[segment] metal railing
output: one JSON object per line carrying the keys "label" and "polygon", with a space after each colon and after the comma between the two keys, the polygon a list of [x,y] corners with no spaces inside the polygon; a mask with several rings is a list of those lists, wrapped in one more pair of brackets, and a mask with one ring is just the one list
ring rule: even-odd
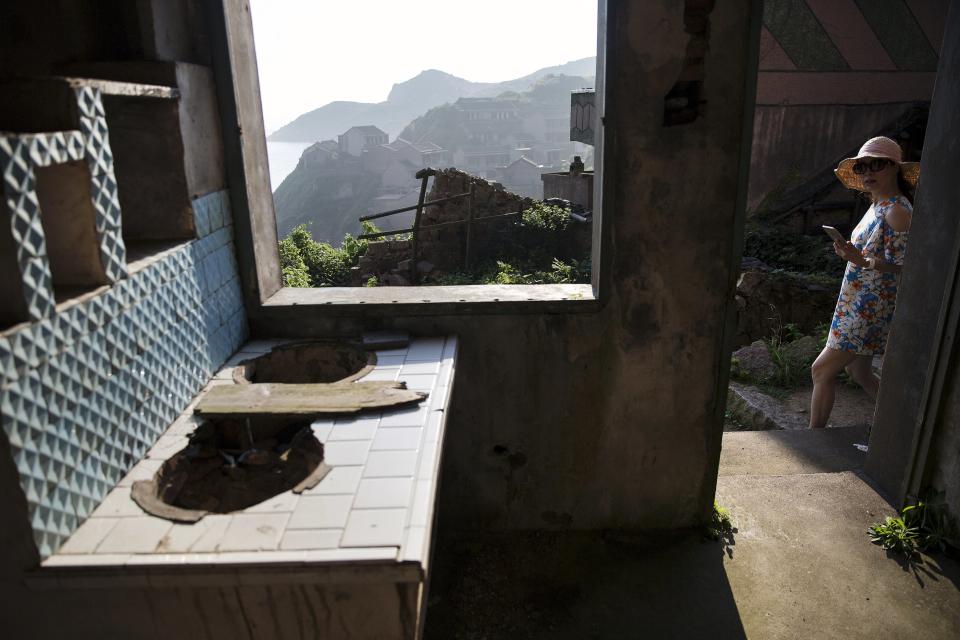
{"label": "metal railing", "polygon": [[[474,184],[472,179],[466,192],[426,202],[425,198],[428,179],[436,175],[436,170],[428,167],[416,172],[415,177],[421,180],[418,204],[359,217],[360,222],[375,220],[410,211],[416,211],[412,227],[388,231],[360,234],[357,239],[373,239],[410,233],[412,254],[411,268],[414,281],[418,280],[419,276],[418,264],[420,251],[420,232],[458,225],[467,225],[462,268],[468,270],[471,264],[473,244],[472,229],[475,224],[511,217],[522,220],[524,208],[522,199],[518,211],[474,218]],[[425,208],[467,198],[467,218],[426,225],[422,224],[422,215]]]}

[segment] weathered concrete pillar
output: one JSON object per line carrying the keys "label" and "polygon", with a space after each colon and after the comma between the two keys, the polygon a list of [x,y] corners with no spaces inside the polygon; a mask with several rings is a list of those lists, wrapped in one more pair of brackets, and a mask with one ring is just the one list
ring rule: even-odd
{"label": "weathered concrete pillar", "polygon": [[910,234],[909,246],[891,331],[865,470],[895,502],[903,502],[930,485],[946,492],[953,514],[960,518],[960,381],[954,343],[960,299],[960,221],[957,215],[957,204],[960,200],[960,183],[956,179],[960,150],[960,85],[955,80],[960,74],[960,5],[954,1],[949,12],[923,151],[920,182]]}
{"label": "weathered concrete pillar", "polygon": [[607,473],[595,476],[591,488],[604,512],[597,522],[632,527],[665,527],[691,525],[705,514],[713,495],[720,442],[730,340],[735,332],[733,299],[742,235],[744,193],[749,157],[760,3],[663,0],[610,3],[605,109],[604,207],[612,258],[601,260],[610,277],[608,375],[600,456]]}

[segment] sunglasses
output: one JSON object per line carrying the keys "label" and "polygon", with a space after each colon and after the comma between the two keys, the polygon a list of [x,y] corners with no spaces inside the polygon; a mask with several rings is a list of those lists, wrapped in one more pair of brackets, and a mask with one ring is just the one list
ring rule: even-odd
{"label": "sunglasses", "polygon": [[858,161],[854,163],[852,169],[855,174],[860,175],[870,172],[876,172],[880,171],[889,165],[894,164],[892,160],[881,158],[873,158],[868,160]]}

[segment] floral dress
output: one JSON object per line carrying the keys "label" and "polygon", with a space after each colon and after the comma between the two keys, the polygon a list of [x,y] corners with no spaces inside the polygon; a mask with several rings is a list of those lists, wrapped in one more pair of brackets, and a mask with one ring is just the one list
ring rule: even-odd
{"label": "floral dress", "polygon": [[[894,310],[899,279],[897,274],[863,268],[848,262],[826,345],[830,348],[862,355],[876,355],[883,354]],[[912,205],[904,196],[899,196],[872,204],[850,236],[852,244],[864,254],[869,253],[876,257],[878,263],[903,265],[908,233],[894,231],[886,220],[886,216],[893,204],[898,203],[908,211],[912,213]]]}

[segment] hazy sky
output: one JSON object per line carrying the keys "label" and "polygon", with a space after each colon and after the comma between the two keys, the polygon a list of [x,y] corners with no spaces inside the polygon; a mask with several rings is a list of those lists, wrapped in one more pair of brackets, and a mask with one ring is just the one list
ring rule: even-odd
{"label": "hazy sky", "polygon": [[596,54],[596,0],[450,0],[430,4],[408,0],[251,0],[265,123],[268,134],[303,113],[335,100],[377,102],[385,100],[392,84],[409,79],[425,69],[435,68],[472,81],[502,81],[522,76],[539,69]]}

